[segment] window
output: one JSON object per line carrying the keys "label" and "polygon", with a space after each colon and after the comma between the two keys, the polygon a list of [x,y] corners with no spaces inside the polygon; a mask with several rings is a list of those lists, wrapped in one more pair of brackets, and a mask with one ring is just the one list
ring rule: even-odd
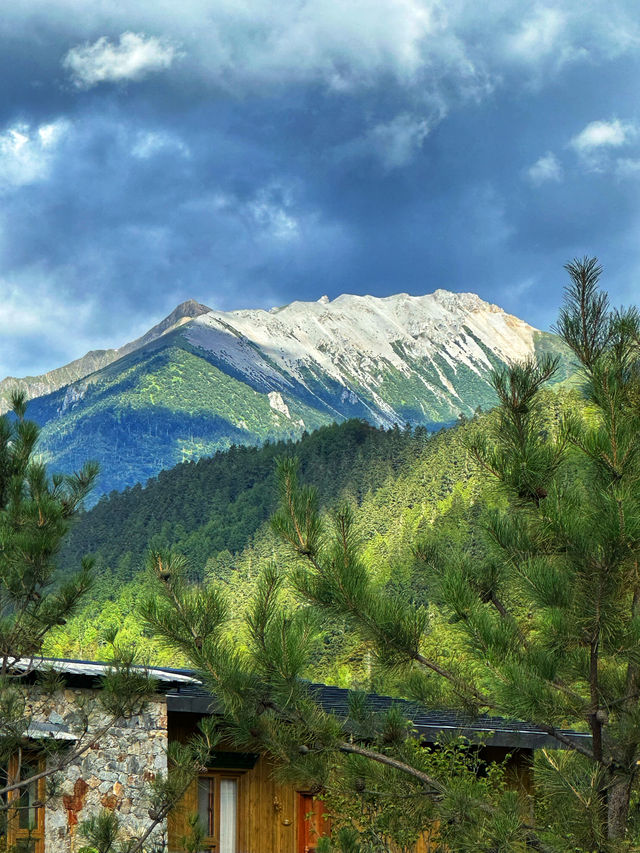
{"label": "window", "polygon": [[[44,853],[44,817],[45,778],[33,782],[25,787],[9,792],[5,802],[9,807],[6,813],[6,840],[9,846],[21,844],[32,853]],[[0,777],[3,784],[11,784],[21,779],[27,779],[44,769],[44,759],[26,750],[19,750],[16,754],[2,770]]]}
{"label": "window", "polygon": [[203,853],[208,853],[213,850],[217,853],[237,853],[238,799],[238,776],[211,772],[198,778],[198,816],[205,831],[204,848]]}

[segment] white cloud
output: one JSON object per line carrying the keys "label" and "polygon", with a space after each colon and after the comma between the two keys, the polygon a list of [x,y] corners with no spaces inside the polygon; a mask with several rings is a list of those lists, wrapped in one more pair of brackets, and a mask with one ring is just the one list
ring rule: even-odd
{"label": "white cloud", "polygon": [[389,120],[375,124],[361,135],[335,147],[332,152],[338,161],[375,157],[385,170],[389,171],[407,166],[418,154],[425,140],[434,127],[446,116],[444,105],[434,109],[429,117],[403,112]]}
{"label": "white cloud", "polygon": [[638,129],[634,124],[621,122],[618,118],[610,121],[594,121],[590,123],[579,133],[570,140],[569,145],[577,154],[580,164],[588,171],[596,173],[603,172],[620,171],[615,164],[620,161],[614,157],[614,153],[620,148],[632,142],[638,136]]}
{"label": "white cloud", "polygon": [[570,145],[580,154],[590,154],[597,149],[619,147],[627,143],[636,133],[635,127],[630,124],[625,124],[616,119],[611,121],[594,121],[589,124],[578,134],[572,138]]}
{"label": "white cloud", "polygon": [[560,183],[563,179],[563,169],[557,157],[551,152],[547,152],[544,156],[541,157],[526,170],[526,174],[531,183],[537,186],[547,182],[553,182]]}
{"label": "white cloud", "polygon": [[139,79],[146,72],[168,67],[175,61],[175,43],[183,46],[186,53],[181,72],[230,89],[314,81],[340,91],[369,86],[382,74],[440,92],[450,98],[461,93],[481,96],[500,82],[515,64],[534,77],[547,70],[553,73],[568,59],[599,60],[637,49],[640,42],[640,23],[632,0],[569,0],[523,4],[521,0],[351,0],[183,0],[138,0],[134,3],[89,3],[76,0],[31,0],[27,3],[7,4],[0,22],[0,31],[24,39],[44,30],[50,42],[54,33],[63,38],[68,48],[84,38],[86,43],[69,51],[66,61],[80,86],[90,86],[105,80]]}
{"label": "white cloud", "polygon": [[618,177],[623,178],[640,177],[640,159],[634,158],[618,158],[615,165],[615,170]]}
{"label": "white cloud", "polygon": [[[513,70],[526,74],[521,82],[529,89],[538,90],[569,63],[594,60],[596,53],[586,33],[595,28],[594,16],[586,15],[571,2],[549,6],[536,5],[530,14],[521,16],[506,16],[502,26],[498,25],[495,38],[488,37],[494,44],[495,64],[504,71]],[[516,27],[509,32],[510,25]]]}
{"label": "white cloud", "polygon": [[388,122],[376,125],[368,134],[368,143],[381,160],[383,166],[387,169],[394,169],[407,165],[419,151],[431,128],[429,120],[403,113],[398,115]]}
{"label": "white cloud", "polygon": [[285,210],[278,206],[265,201],[258,201],[251,204],[249,209],[256,223],[265,231],[269,234],[278,239],[287,241],[295,238],[299,235],[299,225],[296,219]]}
{"label": "white cloud", "polygon": [[[449,95],[480,96],[490,90],[492,84],[485,60],[465,39],[465,12],[440,0],[325,0],[183,0],[141,0],[133,4],[79,4],[77,0],[30,0],[29,22],[17,11],[0,23],[0,32],[32,31],[36,21],[48,30],[57,29],[70,45],[84,37],[84,44],[72,46],[62,62],[79,88],[88,88],[105,81],[135,80],[173,64],[178,55],[182,56],[181,73],[232,91],[312,82],[343,93],[370,87],[383,76],[410,85],[418,83],[422,92],[440,91],[444,77]],[[177,43],[185,51],[178,54]]]}
{"label": "white cloud", "polygon": [[43,148],[47,149],[51,148],[66,135],[69,129],[70,125],[68,121],[61,119],[51,123],[39,126],[37,132],[40,142]]}
{"label": "white cloud", "polygon": [[67,134],[71,126],[67,120],[60,120],[35,127],[22,123],[9,127],[0,134],[0,193],[5,190],[30,184],[48,178],[56,146]]}
{"label": "white cloud", "polygon": [[463,100],[483,98],[517,74],[518,85],[544,81],[569,61],[595,62],[637,49],[640,42],[640,25],[630,0],[570,0],[524,4],[519,0],[354,0],[186,0],[138,0],[134,3],[83,3],[78,0],[29,0],[27,15],[22,9],[26,4],[10,4],[0,20],[0,32],[27,39],[44,30],[50,44],[63,43],[64,64],[79,88],[89,88],[103,82],[138,80],[146,74],[173,66],[181,55],[180,72],[195,85],[209,85],[237,93],[298,84],[317,84],[335,92],[352,92],[370,88],[382,81],[397,80],[418,98],[417,110],[427,98],[440,97],[448,109]]}
{"label": "white cloud", "polygon": [[185,157],[190,157],[190,152],[188,146],[179,138],[171,134],[164,132],[147,132],[138,134],[131,150],[132,155],[139,159],[148,159],[161,152],[172,151]]}
{"label": "white cloud", "polygon": [[293,195],[291,191],[281,186],[273,184],[260,190],[252,201],[247,204],[246,209],[252,221],[257,225],[260,232],[268,237],[273,237],[280,241],[289,241],[298,237],[300,233],[300,227],[298,219],[293,210]]}
{"label": "white cloud", "polygon": [[217,190],[189,200],[182,206],[204,218],[213,217],[217,222],[220,215],[227,225],[240,225],[244,239],[249,231],[252,240],[265,242],[273,245],[290,242],[302,236],[303,224],[313,226],[316,216],[314,211],[302,211],[296,203],[293,190],[276,181],[258,189],[250,199],[242,199],[233,193]]}
{"label": "white cloud", "polygon": [[[96,315],[95,304],[86,293],[81,300],[71,298],[65,291],[64,280],[66,271],[60,270],[57,276],[36,265],[11,276],[0,276],[0,336],[7,342],[11,341],[14,346],[7,346],[2,352],[6,361],[0,357],[0,379],[11,373],[24,374],[25,370],[35,374],[47,371],[83,354],[92,348],[96,348],[96,335],[90,335],[87,328]],[[38,341],[39,360],[34,361],[38,356],[29,355],[32,341]],[[17,353],[23,354],[24,370],[19,357],[11,363]]]}
{"label": "white cloud", "polygon": [[[440,13],[440,0],[352,0],[347,4],[331,0],[252,0],[246,3],[218,0],[214,14],[208,14],[209,26],[208,37],[196,47],[203,71],[228,85],[319,81],[332,90],[347,91],[371,85],[380,73],[387,73],[408,83],[425,68],[424,50],[428,45],[439,65],[455,36],[448,31]],[[450,57],[453,63],[458,63],[458,57]]]}
{"label": "white cloud", "polygon": [[507,38],[507,50],[516,57],[528,62],[534,62],[556,50],[559,41],[563,36],[566,23],[566,14],[555,8],[543,8],[536,9],[533,15],[524,21],[518,31],[513,35]]}
{"label": "white cloud", "polygon": [[[19,283],[0,279],[0,333],[4,336],[13,335],[33,335],[46,332],[56,323],[64,320],[66,309],[60,301],[56,300],[43,288],[37,288],[37,298],[33,299],[33,292],[26,289],[23,275]],[[29,286],[33,288],[34,282],[29,280]],[[29,299],[25,298],[25,293],[29,293]]]}
{"label": "white cloud", "polygon": [[63,67],[68,70],[76,86],[80,88],[89,88],[103,82],[137,81],[152,73],[169,68],[178,55],[175,46],[167,40],[132,32],[123,32],[117,43],[111,42],[105,35],[91,44],[80,45],[69,50],[63,60]]}

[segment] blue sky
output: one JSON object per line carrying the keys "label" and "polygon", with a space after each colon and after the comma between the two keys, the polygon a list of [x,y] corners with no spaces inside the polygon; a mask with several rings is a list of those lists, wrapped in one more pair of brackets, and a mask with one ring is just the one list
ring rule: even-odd
{"label": "blue sky", "polygon": [[194,298],[218,309],[264,307],[343,293],[427,293],[439,287],[475,293],[546,329],[555,318],[565,280],[562,264],[575,256],[597,254],[606,269],[603,282],[616,304],[637,301],[640,237],[640,15],[634,2],[527,3],[520,0],[147,0],[119,4],[85,0],[23,0],[2,10],[0,33],[0,376],[41,373],[95,348],[119,345],[141,333],[185,299]]}

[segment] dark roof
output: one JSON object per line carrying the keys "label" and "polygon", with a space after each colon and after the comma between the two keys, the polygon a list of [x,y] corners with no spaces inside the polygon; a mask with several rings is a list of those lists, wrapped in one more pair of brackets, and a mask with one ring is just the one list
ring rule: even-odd
{"label": "dark roof", "polygon": [[[43,658],[22,658],[14,664],[13,668],[28,674],[48,670],[54,670],[64,676],[69,680],[93,686],[98,679],[114,665],[108,662],[73,659]],[[168,685],[188,683],[199,683],[193,672],[189,670],[164,667],[142,666],[137,667],[145,671],[163,685],[163,690]]]}
{"label": "dark roof", "polygon": [[[451,710],[430,710],[420,705],[404,700],[368,693],[366,697],[365,708],[373,712],[383,712],[394,706],[399,707],[425,741],[433,743],[449,736],[463,735],[473,742],[481,742],[489,746],[512,749],[562,748],[562,744],[555,738],[533,724],[486,715],[472,716]],[[215,698],[200,684],[191,683],[172,688],[167,694],[167,707],[169,712],[182,712],[200,714],[215,714]],[[322,684],[310,684],[310,688],[319,704],[325,711],[347,718],[349,711],[349,690]],[[590,740],[590,734],[566,730],[561,733],[578,741]]]}
{"label": "dark roof", "polygon": [[[422,705],[369,692],[366,697],[366,709],[375,712],[382,712],[393,706],[399,706],[425,741],[433,743],[447,736],[464,735],[471,741],[485,743],[489,746],[511,749],[563,748],[558,740],[535,725],[521,721],[486,715],[472,716],[451,710],[427,709]],[[202,715],[215,713],[215,699],[199,681],[194,670],[166,667],[149,667],[149,671],[161,684],[166,695],[168,712],[184,712]],[[110,665],[106,662],[66,659],[41,658],[33,662],[29,669],[53,668],[73,681],[88,683],[93,686],[96,680]],[[310,682],[310,687],[323,710],[347,718],[349,710],[349,689]],[[590,734],[564,729],[561,733],[575,741],[590,742]]]}

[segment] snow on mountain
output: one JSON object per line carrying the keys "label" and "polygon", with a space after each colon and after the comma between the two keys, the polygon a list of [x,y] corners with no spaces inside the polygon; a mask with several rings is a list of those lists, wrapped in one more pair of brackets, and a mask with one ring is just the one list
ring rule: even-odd
{"label": "snow on mountain", "polygon": [[328,377],[367,406],[378,410],[374,420],[385,422],[399,419],[397,404],[380,392],[389,371],[395,371],[402,376],[418,378],[432,397],[449,404],[450,414],[458,405],[467,410],[473,401],[461,399],[455,378],[464,367],[484,383],[495,361],[506,362],[533,354],[537,329],[470,293],[456,294],[443,290],[420,296],[401,294],[385,297],[342,295],[330,302],[325,296],[316,302],[296,302],[269,310],[246,310],[227,312],[210,311],[194,319],[184,331],[185,338],[195,346],[212,353],[249,379],[263,384],[266,390],[290,391],[297,382],[311,391],[310,377]]}
{"label": "snow on mountain", "polygon": [[145,335],[115,350],[96,352],[43,376],[0,382],[0,408],[11,387],[24,387],[31,398],[29,413],[42,427],[40,449],[54,469],[73,472],[91,455],[99,461],[103,472],[95,495],[143,481],[180,461],[214,453],[235,444],[259,444],[265,440],[293,439],[324,424],[356,417],[384,427],[409,423],[433,429],[497,402],[490,380],[491,369],[536,353],[549,351],[563,358],[563,379],[571,374],[571,361],[555,336],[542,332],[471,293],[458,294],[440,290],[424,296],[396,295],[383,298],[349,295],[290,304],[269,310],[215,311],[193,301],[183,303]]}
{"label": "snow on mountain", "polygon": [[[437,350],[454,367],[461,361],[479,373],[480,365],[491,366],[485,352],[466,332],[471,332],[502,361],[525,357],[533,352],[535,328],[470,293],[456,294],[438,289],[434,294],[416,297],[402,294],[384,298],[344,295],[332,301],[296,302],[270,311],[252,310],[225,312],[211,311],[196,318],[185,334],[195,344],[229,358],[238,369],[258,369],[270,374],[262,356],[266,355],[282,369],[303,380],[299,367],[304,364],[314,363],[341,383],[347,370],[364,379],[370,374],[370,364],[382,359],[402,371],[410,369],[398,350],[397,343],[403,344],[414,358],[430,358]],[[225,335],[236,337],[236,341],[225,342]]]}

